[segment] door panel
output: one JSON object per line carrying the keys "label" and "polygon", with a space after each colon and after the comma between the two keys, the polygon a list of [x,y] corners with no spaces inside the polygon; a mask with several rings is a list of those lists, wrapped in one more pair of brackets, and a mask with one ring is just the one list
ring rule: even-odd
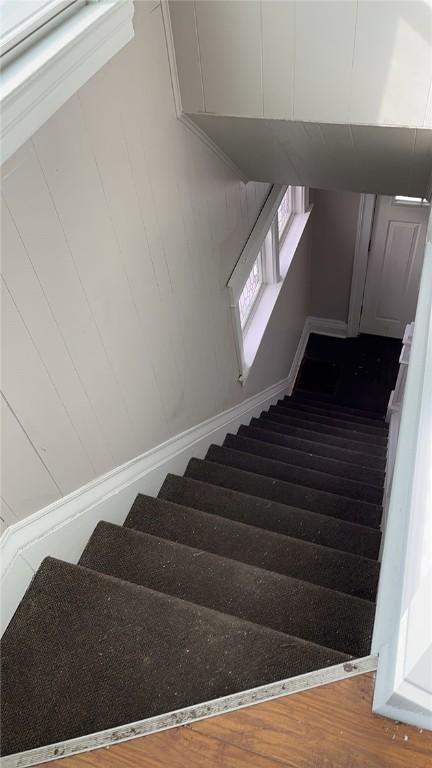
{"label": "door panel", "polygon": [[360,332],[393,337],[402,338],[406,325],[414,319],[424,252],[427,224],[430,208],[426,206],[396,203],[393,197],[380,196],[377,200],[366,278],[360,327]]}

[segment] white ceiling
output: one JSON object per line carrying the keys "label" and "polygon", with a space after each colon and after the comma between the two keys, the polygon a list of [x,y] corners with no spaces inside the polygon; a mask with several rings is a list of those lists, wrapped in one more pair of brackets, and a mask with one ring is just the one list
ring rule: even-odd
{"label": "white ceiling", "polygon": [[432,167],[432,130],[408,128],[355,125],[344,125],[257,118],[230,117],[204,114],[189,114],[195,123],[204,130],[251,180],[304,185],[317,188],[429,197]]}

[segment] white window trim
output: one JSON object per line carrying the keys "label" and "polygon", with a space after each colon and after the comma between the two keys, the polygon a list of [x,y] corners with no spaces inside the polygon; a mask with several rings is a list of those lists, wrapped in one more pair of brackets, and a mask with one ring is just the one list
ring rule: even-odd
{"label": "white window trim", "polygon": [[65,20],[37,39],[5,66],[0,75],[0,92],[1,126],[0,132],[2,163],[6,160],[46,122],[52,114],[132,38],[134,34],[132,22],[134,7],[133,0],[104,0],[79,5],[75,13],[66,16]]}
{"label": "white window trim", "polygon": [[[227,285],[233,321],[235,342],[239,366],[239,382],[245,383],[254,361],[276,302],[285,280],[309,217],[311,210],[308,201],[308,192],[306,188],[298,187],[294,189],[293,211],[289,225],[285,227],[281,244],[274,235],[272,241],[276,252],[270,258],[267,237],[271,228],[277,235],[277,211],[286,190],[286,186],[274,185],[258,218]],[[265,252],[265,281],[256,300],[243,330],[241,326],[238,302],[245,283],[249,275],[257,255],[264,245]]]}

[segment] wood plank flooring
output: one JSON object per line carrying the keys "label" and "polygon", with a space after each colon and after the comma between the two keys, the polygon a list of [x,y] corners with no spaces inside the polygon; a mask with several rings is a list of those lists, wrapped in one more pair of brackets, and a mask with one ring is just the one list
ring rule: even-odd
{"label": "wood plank flooring", "polygon": [[429,768],[432,764],[432,733],[424,731],[376,716],[371,713],[371,702],[373,689],[373,674],[357,677],[230,713],[93,752],[62,759],[48,764],[60,768],[159,768],[167,766],[171,768],[303,768]]}

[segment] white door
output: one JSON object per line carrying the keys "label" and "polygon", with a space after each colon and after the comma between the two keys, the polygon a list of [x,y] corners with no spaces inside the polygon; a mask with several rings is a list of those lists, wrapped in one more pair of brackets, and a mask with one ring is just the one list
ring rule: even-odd
{"label": "white door", "polygon": [[402,199],[386,196],[379,196],[377,200],[370,248],[360,324],[360,332],[365,333],[402,338],[407,324],[414,320],[425,245],[427,225],[430,209],[428,205],[413,202],[415,198]]}

